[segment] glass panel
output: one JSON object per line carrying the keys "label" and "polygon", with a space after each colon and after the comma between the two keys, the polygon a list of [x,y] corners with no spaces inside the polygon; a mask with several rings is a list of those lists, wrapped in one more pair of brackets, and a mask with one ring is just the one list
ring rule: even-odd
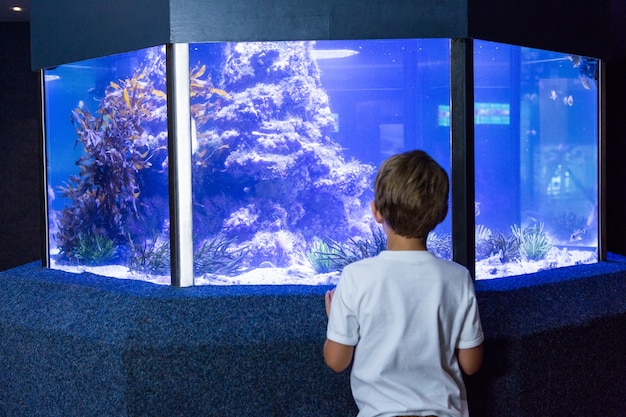
{"label": "glass panel", "polygon": [[[336,282],[342,266],[359,258],[377,253],[384,245],[384,235],[373,221],[370,211],[374,175],[380,163],[391,154],[417,148],[426,150],[449,171],[450,152],[449,101],[449,41],[444,39],[393,40],[190,44],[194,179],[195,284],[331,284]],[[448,218],[429,238],[430,249],[450,258],[450,223]]]}
{"label": "glass panel", "polygon": [[165,54],[163,46],[64,65],[45,71],[45,112],[47,165],[49,206],[50,264],[52,268],[80,272],[87,270],[103,275],[125,278],[138,278],[160,283],[169,283],[169,221],[167,167],[167,113],[165,75]]}
{"label": "glass panel", "polygon": [[579,56],[475,40],[475,75],[476,245],[476,278],[481,279],[510,276],[576,264],[598,262],[598,228],[598,127],[597,60]]}

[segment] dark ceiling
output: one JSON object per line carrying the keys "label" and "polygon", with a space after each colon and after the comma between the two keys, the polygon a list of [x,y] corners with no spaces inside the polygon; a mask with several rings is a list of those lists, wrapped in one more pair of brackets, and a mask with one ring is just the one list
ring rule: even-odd
{"label": "dark ceiling", "polygon": [[[29,0],[0,0],[0,22],[25,22],[29,21]],[[22,8],[21,12],[14,11],[13,8],[17,6]]]}

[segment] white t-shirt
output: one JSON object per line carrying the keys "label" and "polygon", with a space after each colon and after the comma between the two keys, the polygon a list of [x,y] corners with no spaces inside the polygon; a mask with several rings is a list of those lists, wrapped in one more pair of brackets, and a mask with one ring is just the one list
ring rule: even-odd
{"label": "white t-shirt", "polygon": [[378,256],[353,263],[345,267],[333,297],[327,331],[327,339],[342,344],[356,346],[351,376],[351,385],[354,398],[360,411],[358,417],[383,417],[401,415],[431,415],[456,417],[468,415],[465,389],[455,350],[476,347],[483,342],[483,334],[472,280],[467,269],[458,264],[440,259],[426,251],[383,251]]}

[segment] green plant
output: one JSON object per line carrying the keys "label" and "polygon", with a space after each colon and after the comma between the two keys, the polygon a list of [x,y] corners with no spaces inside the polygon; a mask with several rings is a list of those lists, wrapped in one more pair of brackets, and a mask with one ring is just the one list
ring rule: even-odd
{"label": "green plant", "polygon": [[234,250],[229,249],[235,238],[227,240],[219,234],[216,238],[204,240],[194,254],[194,270],[196,274],[213,274],[234,275],[241,272],[243,260],[248,252],[246,248]]}
{"label": "green plant", "polygon": [[118,249],[113,240],[103,235],[91,233],[80,233],[72,248],[72,256],[80,263],[90,265],[98,265],[114,259],[117,255],[117,249]]}
{"label": "green plant", "polygon": [[341,243],[329,238],[319,239],[322,243],[318,243],[307,252],[307,257],[314,269],[317,267],[323,268],[317,272],[341,271],[346,266],[357,261],[377,255],[386,248],[387,242],[386,236],[381,228],[377,227],[372,229],[372,239],[358,239],[350,238],[346,243]]}
{"label": "green plant", "polygon": [[490,237],[480,243],[480,252],[483,259],[495,255],[497,255],[501,263],[506,263],[516,259],[519,257],[519,241],[512,235],[506,236],[501,232],[493,233],[492,231]]}
{"label": "green plant", "polygon": [[134,244],[130,235],[126,236],[130,252],[128,266],[131,271],[136,271],[145,273],[160,274],[168,274],[170,270],[170,243],[168,239],[161,239],[155,234],[152,239],[146,240],[140,245]]}
{"label": "green plant", "polygon": [[330,246],[328,242],[322,239],[316,238],[312,241],[310,250],[306,253],[306,257],[316,273],[328,273],[337,270],[337,265],[329,258],[337,255],[337,249]]}
{"label": "green plant", "polygon": [[543,229],[543,223],[538,223],[522,229],[516,225],[511,226],[513,235],[518,242],[519,252],[520,255],[523,260],[540,260],[545,258],[552,247]]}

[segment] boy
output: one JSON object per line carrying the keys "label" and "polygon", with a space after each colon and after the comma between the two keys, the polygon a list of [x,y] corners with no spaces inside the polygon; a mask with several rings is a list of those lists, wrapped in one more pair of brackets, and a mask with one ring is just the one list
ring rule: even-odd
{"label": "boy", "polygon": [[375,199],[371,206],[374,218],[382,227],[388,238],[387,249],[377,256],[347,265],[335,290],[327,292],[325,297],[326,311],[329,318],[324,353],[326,364],[337,373],[345,370],[354,359],[351,374],[352,393],[359,410],[358,417],[423,416],[451,417],[468,416],[466,396],[461,370],[468,374],[474,374],[481,367],[483,334],[472,280],[467,269],[455,263],[437,258],[426,249],[427,234],[445,219],[448,209],[449,180],[445,171],[425,152],[417,150],[389,157],[381,166],[375,181]]}

